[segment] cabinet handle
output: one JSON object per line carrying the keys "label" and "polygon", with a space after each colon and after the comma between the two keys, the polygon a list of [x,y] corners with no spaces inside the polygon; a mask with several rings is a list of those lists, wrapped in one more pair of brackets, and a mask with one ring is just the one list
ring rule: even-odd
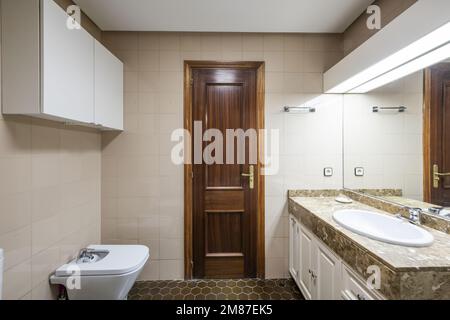
{"label": "cabinet handle", "polygon": [[363,301],[367,300],[366,299],[365,297],[359,294],[356,295],[358,296],[356,296],[358,300]]}
{"label": "cabinet handle", "polygon": [[315,281],[318,277],[317,276],[314,272],[314,270],[313,272],[310,268],[308,271],[308,272],[313,280]]}

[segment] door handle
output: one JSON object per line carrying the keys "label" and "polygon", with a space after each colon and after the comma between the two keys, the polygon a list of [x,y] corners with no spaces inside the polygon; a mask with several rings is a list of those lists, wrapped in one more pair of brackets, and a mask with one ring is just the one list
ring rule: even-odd
{"label": "door handle", "polygon": [[250,189],[254,189],[254,165],[250,165],[249,168],[250,172],[248,173],[242,173],[241,176],[244,177],[248,177],[249,179],[249,187]]}
{"label": "door handle", "polygon": [[450,176],[450,172],[448,173],[441,173],[440,174],[438,165],[434,164],[436,165],[433,165],[433,188],[437,189],[439,186],[440,177]]}

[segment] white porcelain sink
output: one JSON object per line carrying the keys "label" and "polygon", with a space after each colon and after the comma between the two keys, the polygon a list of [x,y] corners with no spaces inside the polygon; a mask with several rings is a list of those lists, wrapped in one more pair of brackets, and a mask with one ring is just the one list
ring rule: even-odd
{"label": "white porcelain sink", "polygon": [[388,243],[405,246],[414,247],[423,247],[430,246],[434,240],[433,235],[424,229],[410,223],[406,220],[384,214],[362,210],[350,210],[344,210],[336,211],[333,215],[334,220],[343,227],[351,231],[369,238]]}

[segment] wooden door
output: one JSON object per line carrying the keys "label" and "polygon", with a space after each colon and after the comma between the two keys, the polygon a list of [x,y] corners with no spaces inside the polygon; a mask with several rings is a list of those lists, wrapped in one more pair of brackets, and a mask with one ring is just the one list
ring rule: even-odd
{"label": "wooden door", "polygon": [[[430,190],[425,190],[425,194],[429,194],[429,199],[425,199],[434,204],[442,206],[450,206],[450,63],[444,63],[431,67],[427,72],[427,88],[428,92],[425,93],[429,100],[429,124],[425,126],[425,136],[429,133],[428,141],[429,145],[429,161],[425,161],[429,177],[429,183],[424,186]],[[437,176],[438,181],[434,181],[435,175],[433,171],[437,171],[441,174],[449,174]],[[433,170],[433,166],[437,166],[435,170]]]}
{"label": "wooden door", "polygon": [[[256,240],[258,192],[256,187],[259,179],[255,163],[249,164],[250,142],[246,138],[244,164],[238,164],[236,151],[233,164],[206,164],[204,160],[196,164],[194,149],[193,178],[193,271],[194,278],[239,278],[256,277]],[[192,118],[194,122],[201,122],[203,134],[207,129],[219,129],[223,134],[223,162],[226,163],[226,145],[230,142],[226,138],[226,129],[241,129],[245,131],[256,127],[256,70],[248,69],[210,69],[192,69]],[[250,165],[254,165],[255,173],[253,190],[250,185],[249,178],[241,175],[250,173]],[[204,151],[210,142],[202,142]]]}

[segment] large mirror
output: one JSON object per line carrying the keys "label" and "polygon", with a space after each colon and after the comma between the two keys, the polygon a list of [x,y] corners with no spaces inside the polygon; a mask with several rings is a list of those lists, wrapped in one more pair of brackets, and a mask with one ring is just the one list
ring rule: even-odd
{"label": "large mirror", "polygon": [[450,210],[444,210],[450,206],[450,61],[435,65],[365,94],[344,94],[344,134],[344,188],[358,191],[409,207],[421,208],[446,218],[450,218]]}

